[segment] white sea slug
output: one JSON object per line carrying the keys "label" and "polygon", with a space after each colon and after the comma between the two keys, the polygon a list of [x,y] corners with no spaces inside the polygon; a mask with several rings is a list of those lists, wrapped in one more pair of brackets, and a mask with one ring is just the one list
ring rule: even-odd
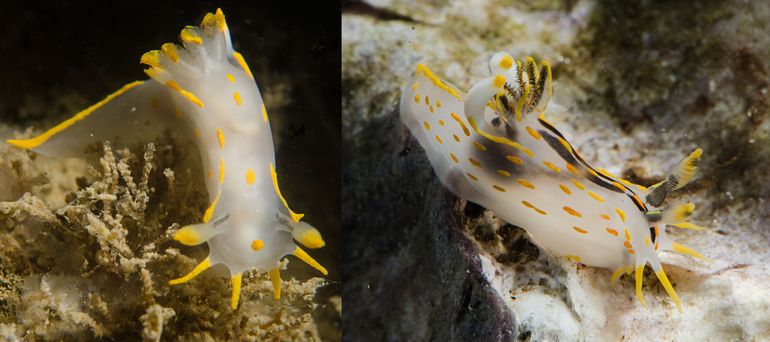
{"label": "white sea slug", "polygon": [[230,270],[232,284],[231,308],[237,309],[243,272],[255,269],[261,272],[270,272],[276,300],[280,298],[279,260],[290,253],[326,275],[327,270],[296,245],[294,240],[308,248],[320,248],[325,244],[318,230],[300,220],[304,216],[290,210],[278,187],[272,136],[267,113],[257,85],[243,57],[233,49],[227,25],[222,11],[218,9],[215,14],[207,13],[199,27],[187,26],[180,32],[181,46],[170,43],[163,44],[161,49],[148,52],[141,57],[141,63],[150,67],[144,70],[152,79],[129,83],[116,92],[37,137],[23,140],[7,140],[10,144],[52,156],[80,156],[87,145],[107,140],[124,144],[150,140],[166,129],[195,141],[201,157],[210,204],[203,214],[201,223],[183,227],[175,233],[174,239],[185,245],[209,244],[210,254],[186,276],[169,281],[171,285],[185,283],[213,265],[222,264]]}
{"label": "white sea slug", "polygon": [[659,209],[668,193],[687,184],[695,174],[702,151],[696,148],[665,180],[649,188],[634,184],[588,164],[557,129],[544,118],[544,113],[552,92],[551,68],[546,61],[539,68],[532,58],[516,62],[508,53],[500,52],[491,57],[490,66],[492,76],[479,81],[465,94],[438,78],[423,64],[418,65],[414,76],[403,88],[400,106],[401,119],[423,148],[441,182],[456,195],[485,207],[507,222],[525,229],[537,245],[556,256],[562,256],[584,264],[614,270],[613,282],[623,274],[635,271],[636,293],[640,303],[645,304],[641,290],[643,269],[649,263],[665,289],[681,311],[681,304],[660,263],[658,253],[662,250],[670,250],[705,259],[701,254],[670,239],[666,234],[666,225],[697,230],[702,228],[686,221],[695,208],[691,203]]}

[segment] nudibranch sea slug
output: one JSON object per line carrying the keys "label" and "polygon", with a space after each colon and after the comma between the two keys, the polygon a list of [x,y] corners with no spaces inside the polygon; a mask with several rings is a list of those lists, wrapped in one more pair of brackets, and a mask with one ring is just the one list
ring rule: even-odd
{"label": "nudibranch sea slug", "polygon": [[662,267],[657,254],[663,250],[669,250],[704,259],[701,254],[666,237],[666,225],[697,230],[702,228],[687,221],[695,207],[690,203],[660,208],[669,193],[686,185],[696,172],[702,150],[697,149],[684,159],[665,180],[648,188],[617,177],[604,170],[591,166],[553,125],[543,116],[552,94],[552,78],[550,65],[543,61],[539,67],[531,57],[517,62],[506,52],[497,52],[490,61],[491,76],[476,83],[467,94],[437,77],[423,64],[419,64],[412,79],[404,85],[400,102],[400,118],[423,148],[442,184],[457,196],[484,206],[505,221],[525,229],[536,244],[553,255],[567,258],[588,265],[614,270],[613,283],[624,273],[635,272],[636,294],[641,304],[646,305],[641,289],[643,269],[648,263],[681,312],[681,304]]}
{"label": "nudibranch sea slug", "polygon": [[129,83],[104,99],[36,137],[22,140],[7,140],[12,145],[55,157],[83,155],[86,145],[108,140],[124,144],[150,140],[166,129],[195,141],[203,166],[210,205],[204,212],[200,223],[186,226],[175,232],[173,238],[186,246],[208,243],[210,255],[185,276],[169,281],[171,285],[186,283],[213,265],[222,264],[230,271],[232,285],[231,308],[237,309],[243,272],[255,269],[260,272],[268,272],[273,283],[275,300],[280,299],[279,260],[288,255],[294,255],[326,276],[327,270],[300,248],[295,241],[308,248],[319,248],[325,245],[319,231],[300,219],[304,216],[291,211],[278,186],[273,143],[268,115],[255,80],[242,55],[234,50],[223,12],[218,9],[215,14],[207,13],[199,26],[187,26],[180,33],[181,45],[166,43],[158,50],[148,51],[139,61],[149,67],[143,71],[152,79]]}

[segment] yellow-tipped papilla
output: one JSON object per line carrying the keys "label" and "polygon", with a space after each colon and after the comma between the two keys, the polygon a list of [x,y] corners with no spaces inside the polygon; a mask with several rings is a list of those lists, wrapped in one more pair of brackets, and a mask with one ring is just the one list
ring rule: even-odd
{"label": "yellow-tipped papilla", "polygon": [[681,244],[674,242],[673,242],[671,246],[672,250],[681,254],[683,254],[697,258],[706,261],[711,261],[711,260],[707,258],[700,253],[693,249]]}
{"label": "yellow-tipped papilla", "polygon": [[673,287],[667,277],[659,261],[653,260],[651,265],[657,277],[661,283],[668,294],[672,299],[675,303],[680,313],[682,312],[681,302]]}
{"label": "yellow-tipped papilla", "polygon": [[325,246],[325,243],[319,231],[309,224],[303,221],[293,223],[293,228],[292,235],[295,240],[304,246],[311,249],[315,249],[320,248]]}
{"label": "yellow-tipped papilla", "polygon": [[280,300],[281,294],[281,283],[280,272],[278,268],[277,268],[270,270],[269,275],[270,276],[274,291],[274,299],[276,300]]}
{"label": "yellow-tipped papilla", "polygon": [[636,291],[636,295],[641,304],[645,307],[646,307],[646,303],[642,292],[643,278],[643,273],[645,265],[646,264],[640,264],[636,266],[635,271],[635,279]]}
{"label": "yellow-tipped papilla", "polygon": [[672,224],[670,225],[681,229],[688,229],[697,231],[701,231],[706,230],[706,228],[692,223],[690,222],[679,222],[681,223]]}
{"label": "yellow-tipped papilla", "polygon": [[238,306],[241,289],[242,277],[242,273],[239,272],[231,277],[232,287],[231,307],[234,311]]}
{"label": "yellow-tipped papilla", "polygon": [[190,272],[184,276],[179,278],[174,279],[169,281],[169,285],[176,285],[181,284],[187,282],[191,280],[204,271],[210,267],[211,267],[211,261],[208,257],[200,263]]}
{"label": "yellow-tipped papilla", "polygon": [[324,275],[328,275],[327,269],[321,265],[315,260],[311,257],[303,250],[298,246],[293,253],[294,255],[307,264],[320,272]]}

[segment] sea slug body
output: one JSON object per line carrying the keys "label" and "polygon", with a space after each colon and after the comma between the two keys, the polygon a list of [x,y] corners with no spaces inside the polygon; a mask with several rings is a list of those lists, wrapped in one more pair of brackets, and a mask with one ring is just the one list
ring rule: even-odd
{"label": "sea slug body", "polygon": [[424,150],[442,184],[459,197],[482,205],[504,220],[525,229],[536,244],[556,256],[561,256],[584,264],[614,270],[613,281],[625,273],[635,272],[637,298],[644,305],[644,298],[641,290],[643,269],[648,263],[681,312],[681,304],[660,263],[658,255],[662,250],[670,250],[703,259],[701,254],[674,241],[666,235],[666,225],[697,230],[701,228],[687,221],[695,207],[690,203],[658,209],[670,192],[686,185],[694,177],[702,152],[699,148],[684,159],[664,181],[647,188],[617,177],[604,170],[591,166],[553,125],[545,118],[544,113],[552,93],[552,79],[550,65],[544,61],[539,67],[531,57],[517,62],[508,53],[498,52],[490,60],[491,76],[476,83],[467,94],[436,77],[425,65],[419,63],[413,77],[404,85],[400,102],[400,118]]}
{"label": "sea slug body", "polygon": [[230,272],[232,285],[231,308],[237,309],[243,272],[255,269],[260,272],[270,272],[276,300],[280,298],[279,260],[288,255],[294,255],[326,276],[327,270],[307,254],[296,242],[308,248],[319,248],[325,245],[319,231],[300,219],[304,216],[291,211],[278,186],[273,143],[268,115],[254,77],[241,54],[233,49],[224,14],[219,9],[214,13],[208,13],[199,26],[187,26],[180,33],[181,45],[166,42],[160,49],[145,53],[139,61],[149,67],[144,70],[151,80],[131,82],[104,99],[34,138],[7,140],[12,145],[56,157],[81,156],[87,145],[107,140],[129,143],[150,140],[168,129],[195,142],[201,157],[210,204],[202,214],[201,223],[181,227],[173,238],[186,246],[208,243],[210,255],[185,276],[169,281],[173,285],[188,282],[209,267],[222,263]]}

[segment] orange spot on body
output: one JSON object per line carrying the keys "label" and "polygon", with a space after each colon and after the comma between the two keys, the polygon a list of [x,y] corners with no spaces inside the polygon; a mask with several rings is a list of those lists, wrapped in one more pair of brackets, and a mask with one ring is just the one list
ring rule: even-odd
{"label": "orange spot on body", "polygon": [[459,161],[457,157],[452,153],[450,153],[450,156],[452,160],[456,163],[459,163]]}
{"label": "orange spot on body", "polygon": [[582,214],[574,209],[568,206],[564,206],[563,209],[564,211],[573,216],[578,217],[582,217]]}
{"label": "orange spot on body", "polygon": [[535,130],[532,128],[528,126],[527,125],[526,129],[529,134],[536,140],[540,140],[541,139],[541,135]]}
{"label": "orange spot on body", "polygon": [[519,184],[527,188],[535,190],[535,185],[531,183],[526,180],[522,179],[518,179],[517,182]]}
{"label": "orange spot on body", "polygon": [[220,148],[220,149],[224,149],[225,143],[225,138],[222,130],[218,128],[217,127],[216,132],[218,141]]}
{"label": "orange spot on body", "polygon": [[573,226],[573,229],[577,232],[581,234],[586,234],[589,232],[579,227],[575,226]]}
{"label": "orange spot on body", "polygon": [[549,168],[553,171],[557,173],[560,173],[561,171],[561,169],[557,167],[557,166],[552,163],[548,161],[543,161],[543,164]]}
{"label": "orange spot on body", "polygon": [[509,155],[505,158],[507,159],[511,162],[517,165],[519,165],[523,164],[523,160],[520,158],[515,156]]}
{"label": "orange spot on body", "polygon": [[255,176],[254,172],[252,168],[248,168],[246,172],[246,183],[249,185],[253,184],[255,180]]}

